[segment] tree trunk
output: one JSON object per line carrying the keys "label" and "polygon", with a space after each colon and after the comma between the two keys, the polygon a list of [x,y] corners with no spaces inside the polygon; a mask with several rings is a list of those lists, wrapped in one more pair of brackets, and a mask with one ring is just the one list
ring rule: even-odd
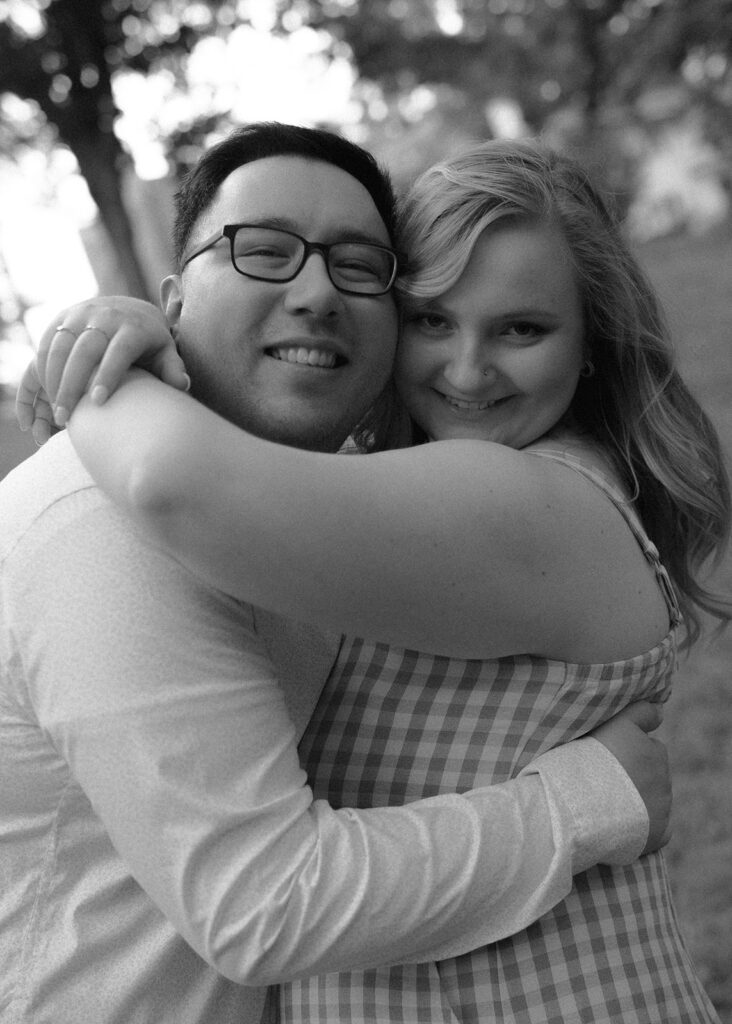
{"label": "tree trunk", "polygon": [[151,299],[134,245],[134,239],[131,221],[122,199],[121,164],[126,158],[115,136],[110,133],[100,133],[89,139],[78,136],[65,140],[73,151],[92,197],[98,208],[101,220],[108,234],[119,265],[119,269],[127,294],[144,299]]}
{"label": "tree trunk", "polygon": [[[148,291],[134,247],[132,225],[121,196],[121,173],[127,157],[112,128],[117,113],[105,51],[110,41],[107,32],[117,24],[110,22],[98,0],[56,0],[43,6],[48,30],[39,38],[25,38],[0,20],[0,43],[4,50],[0,72],[0,87],[36,102],[47,118],[57,129],[59,138],[74,154],[94,200],[116,256],[124,289],[131,295],[148,299]],[[69,86],[66,96],[53,86],[56,75]]]}

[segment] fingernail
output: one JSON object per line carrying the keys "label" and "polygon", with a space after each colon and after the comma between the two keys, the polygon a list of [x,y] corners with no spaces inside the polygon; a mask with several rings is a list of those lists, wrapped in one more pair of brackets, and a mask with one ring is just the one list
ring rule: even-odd
{"label": "fingernail", "polygon": [[101,385],[95,385],[91,392],[91,399],[94,404],[101,405],[109,398],[109,389]]}
{"label": "fingernail", "polygon": [[57,425],[61,427],[65,425],[69,416],[68,410],[64,407],[58,405],[54,407],[54,418]]}
{"label": "fingernail", "polygon": [[184,390],[187,392],[190,391],[191,385],[191,380],[188,374],[183,373],[183,377],[185,382]]}
{"label": "fingernail", "polygon": [[43,445],[49,438],[50,433],[48,429],[48,424],[42,420],[36,420],[32,427],[32,433],[35,444],[39,447]]}

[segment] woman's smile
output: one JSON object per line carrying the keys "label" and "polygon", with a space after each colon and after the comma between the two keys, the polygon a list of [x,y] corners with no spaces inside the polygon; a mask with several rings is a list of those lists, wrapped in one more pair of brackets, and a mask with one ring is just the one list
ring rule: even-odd
{"label": "woman's smile", "polygon": [[523,448],[545,434],[559,422],[570,407],[585,356],[581,299],[572,262],[560,229],[546,222],[505,220],[493,224],[479,236],[463,273],[454,285],[438,297],[425,300],[408,310],[397,355],[396,381],[410,415],[432,440],[470,438]]}
{"label": "woman's smile", "polygon": [[434,388],[436,394],[441,396],[450,407],[458,412],[464,413],[477,412],[482,412],[503,404],[512,396],[508,395],[501,397],[490,399],[477,400],[467,399],[444,393]]}

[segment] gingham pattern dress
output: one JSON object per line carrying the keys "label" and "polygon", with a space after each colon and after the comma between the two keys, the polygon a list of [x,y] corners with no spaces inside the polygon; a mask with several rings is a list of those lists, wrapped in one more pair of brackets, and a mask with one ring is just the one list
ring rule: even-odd
{"label": "gingham pattern dress", "polygon": [[[666,700],[676,655],[678,606],[656,550],[623,496],[604,478],[563,453],[536,453],[567,462],[601,488],[622,513],[655,571],[669,605],[672,628],[660,644],[642,655],[615,663],[582,665],[524,656],[483,661],[431,656],[358,639],[346,639],[301,745],[301,756],[316,794],[336,807],[369,807],[400,804],[444,792],[459,792],[484,784],[509,780],[541,752],[584,734],[637,698]],[[321,1022],[344,1024],[515,1022],[519,1024],[690,1024],[719,1022],[690,962],[677,926],[662,853],[655,853],[623,868],[598,867],[577,877],[570,896],[524,932],[452,960],[358,972],[327,974],[281,986],[280,1011],[282,1023]]]}

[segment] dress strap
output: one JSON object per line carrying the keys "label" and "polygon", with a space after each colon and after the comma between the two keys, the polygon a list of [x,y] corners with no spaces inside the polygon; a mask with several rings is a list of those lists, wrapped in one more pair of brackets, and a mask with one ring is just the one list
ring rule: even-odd
{"label": "dress strap", "polygon": [[526,454],[546,458],[565,464],[583,476],[600,489],[613,503],[625,520],[637,541],[647,560],[653,567],[660,588],[664,596],[672,624],[675,628],[682,620],[678,599],[667,570],[663,565],[657,548],[648,536],[631,502],[607,476],[595,468],[588,466],[573,454],[560,449],[526,449]]}

